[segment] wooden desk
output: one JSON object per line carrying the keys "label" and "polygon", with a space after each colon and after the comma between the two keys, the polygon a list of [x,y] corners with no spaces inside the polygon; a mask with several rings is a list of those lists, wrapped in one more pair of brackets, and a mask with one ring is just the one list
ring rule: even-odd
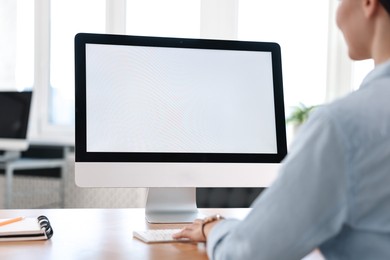
{"label": "wooden desk", "polygon": [[[188,243],[172,243],[146,244],[132,237],[132,230],[163,228],[176,228],[184,225],[161,224],[147,224],[144,218],[144,209],[36,209],[32,210],[0,210],[0,218],[4,218],[20,216],[31,216],[46,215],[51,222],[54,232],[53,236],[49,241],[0,242],[0,259],[32,259],[67,259],[71,260],[80,259],[108,259],[112,260],[121,259],[207,259],[206,251],[204,244]],[[248,213],[248,209],[223,209],[219,210],[207,209],[202,209],[201,213],[208,215],[218,212],[230,217],[242,218]]]}
{"label": "wooden desk", "polygon": [[[0,259],[14,260],[26,259],[33,260],[56,259],[64,259],[68,260],[89,259],[97,260],[104,259],[114,260],[123,259],[157,259],[161,260],[188,259],[194,260],[199,259],[208,259],[204,243],[170,243],[146,244],[132,237],[132,230],[164,228],[175,228],[182,227],[182,224],[147,224],[144,218],[144,209],[35,209],[33,210],[0,210],[0,218],[7,218],[19,216],[30,216],[47,215],[52,225],[55,234],[50,240],[42,241],[0,242]],[[232,217],[242,219],[247,215],[250,209],[201,209],[200,212],[205,215],[220,213],[227,217]],[[314,252],[303,260],[314,260],[323,259],[319,252]]]}

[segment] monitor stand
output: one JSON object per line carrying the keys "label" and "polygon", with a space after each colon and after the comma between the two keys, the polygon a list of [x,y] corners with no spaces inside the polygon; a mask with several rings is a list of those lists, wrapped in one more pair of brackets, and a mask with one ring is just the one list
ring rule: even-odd
{"label": "monitor stand", "polygon": [[203,217],[199,215],[196,203],[196,188],[149,188],[148,190],[146,206],[145,210],[146,218],[149,223],[189,223],[193,222],[197,218]]}

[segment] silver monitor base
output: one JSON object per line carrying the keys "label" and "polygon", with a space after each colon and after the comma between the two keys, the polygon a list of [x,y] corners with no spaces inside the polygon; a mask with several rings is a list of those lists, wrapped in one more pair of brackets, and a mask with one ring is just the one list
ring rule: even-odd
{"label": "silver monitor base", "polygon": [[150,223],[189,223],[193,222],[196,218],[200,218],[202,217],[198,212],[196,204],[196,188],[149,188],[148,191],[146,206],[145,210],[146,220]]}

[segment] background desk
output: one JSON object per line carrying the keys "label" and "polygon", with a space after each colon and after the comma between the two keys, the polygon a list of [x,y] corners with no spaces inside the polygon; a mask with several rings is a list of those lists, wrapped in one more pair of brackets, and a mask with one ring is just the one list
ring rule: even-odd
{"label": "background desk", "polygon": [[[132,231],[136,229],[177,228],[184,225],[173,224],[149,224],[144,221],[144,209],[50,209],[46,210],[36,209],[34,210],[0,210],[0,218],[6,218],[20,216],[30,216],[47,215],[52,225],[55,234],[49,241],[0,242],[0,259],[27,259],[31,260],[38,259],[67,259],[71,260],[82,259],[92,259],[96,260],[103,259],[115,260],[122,259],[207,259],[206,249],[203,243],[172,243],[146,244],[132,237]],[[220,213],[227,217],[244,218],[249,211],[248,209],[201,209],[201,214],[210,215],[216,213]],[[316,256],[309,259],[322,259]]]}
{"label": "background desk", "polygon": [[13,204],[13,186],[14,170],[24,170],[43,169],[60,168],[61,179],[60,190],[59,188],[60,207],[64,207],[64,187],[63,178],[65,163],[65,159],[33,159],[21,158],[15,160],[0,162],[0,169],[4,170],[6,179],[5,196],[5,203],[4,207],[8,209],[8,208],[12,208]]}

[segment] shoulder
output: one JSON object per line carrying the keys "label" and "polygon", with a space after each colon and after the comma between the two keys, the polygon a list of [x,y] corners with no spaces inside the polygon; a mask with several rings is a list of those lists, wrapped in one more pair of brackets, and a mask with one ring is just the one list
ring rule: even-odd
{"label": "shoulder", "polygon": [[363,88],[329,104],[322,106],[314,112],[307,124],[313,126],[317,125],[316,130],[319,134],[323,131],[327,131],[331,132],[333,137],[344,144],[347,150],[351,152],[366,149],[372,149],[373,145],[386,141],[390,135],[390,102],[388,101],[390,96],[390,85],[377,84]]}
{"label": "shoulder", "polygon": [[390,81],[386,84],[382,84],[382,80],[378,80],[375,85],[373,85],[358,90],[323,107],[323,112],[325,113],[337,124],[338,124],[346,130],[352,127],[359,127],[365,129],[369,128],[371,126],[375,127],[382,122],[380,122],[380,118],[388,119],[390,114],[390,102],[388,101],[390,96]]}

